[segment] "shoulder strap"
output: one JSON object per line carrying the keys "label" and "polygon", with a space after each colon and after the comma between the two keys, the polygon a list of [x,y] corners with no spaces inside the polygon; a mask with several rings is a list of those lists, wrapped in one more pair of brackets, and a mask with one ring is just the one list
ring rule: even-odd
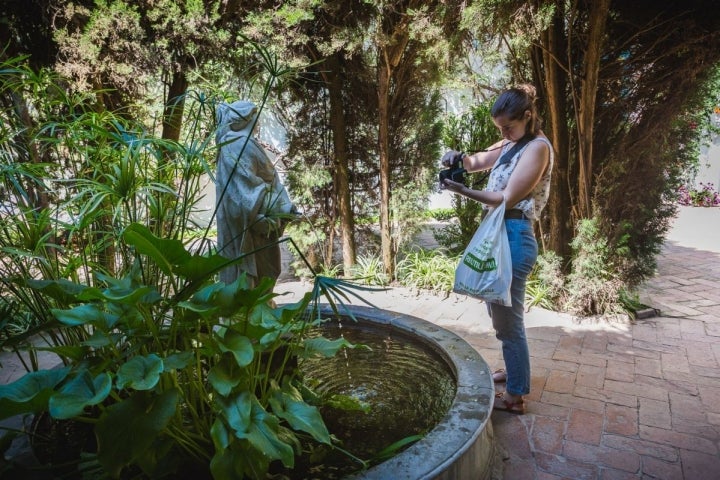
{"label": "shoulder strap", "polygon": [[515,145],[498,159],[492,169],[493,170],[502,165],[510,162],[516,153],[524,147],[528,143],[536,137],[531,134],[527,134],[516,142]]}

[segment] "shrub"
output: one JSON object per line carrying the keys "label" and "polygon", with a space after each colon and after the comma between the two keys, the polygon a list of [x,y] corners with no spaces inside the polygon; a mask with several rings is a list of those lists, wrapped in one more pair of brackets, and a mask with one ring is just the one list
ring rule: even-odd
{"label": "shrub", "polygon": [[607,239],[603,238],[599,229],[597,218],[581,220],[578,224],[578,230],[575,237],[571,243],[573,254],[571,265],[571,272],[567,278],[567,296],[564,303],[564,310],[579,315],[613,314],[625,312],[621,297],[626,285],[615,274],[616,267],[610,259],[622,256],[610,250]]}
{"label": "shrub", "polygon": [[435,220],[440,221],[446,221],[451,219],[455,217],[456,213],[454,209],[450,208],[437,208],[439,209],[434,209],[429,212],[430,217]]}
{"label": "shrub", "polygon": [[380,257],[376,255],[362,255],[357,258],[357,262],[350,269],[350,275],[354,280],[367,285],[373,285],[384,286],[390,284],[390,278],[385,272],[384,265]]}
{"label": "shrub", "polygon": [[690,188],[683,184],[678,190],[678,201],[681,205],[692,206],[700,206],[705,207],[720,206],[720,193],[716,191],[713,183],[706,183],[699,182],[700,189]]}
{"label": "shrub", "polygon": [[403,257],[397,264],[397,280],[403,285],[410,287],[448,294],[452,291],[454,280],[455,270],[459,260],[459,256],[448,256],[446,252],[441,249],[437,250],[416,249],[411,251],[405,252]]}
{"label": "shrub", "polygon": [[538,306],[549,310],[558,309],[562,302],[565,295],[565,277],[562,271],[561,265],[562,261],[561,257],[554,252],[548,251],[538,256],[537,261],[527,281],[525,302],[529,306]]}

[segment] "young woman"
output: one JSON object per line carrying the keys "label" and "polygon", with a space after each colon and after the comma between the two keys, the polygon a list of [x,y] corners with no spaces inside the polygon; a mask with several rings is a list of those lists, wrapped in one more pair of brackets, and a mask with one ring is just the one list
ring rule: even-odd
{"label": "young woman", "polygon": [[[494,372],[493,377],[497,383],[506,382],[506,390],[497,394],[494,403],[494,409],[521,414],[525,412],[523,396],[529,394],[531,381],[529,352],[524,323],[524,301],[526,280],[537,259],[538,247],[534,236],[532,222],[538,219],[547,202],[554,156],[552,146],[542,131],[535,103],[536,95],[535,88],[529,84],[505,90],[496,100],[490,112],[493,121],[500,131],[503,139],[484,151],[468,155],[455,151],[446,152],[441,161],[448,167],[460,158],[466,171],[471,172],[492,169],[486,190],[476,190],[446,178],[443,187],[452,192],[483,203],[486,209],[495,207],[506,201],[505,221],[511,253],[513,272],[511,288],[512,306],[489,303],[488,308],[497,337],[501,342],[506,369]],[[525,144],[510,157],[502,159],[501,165],[496,162],[517,143]]]}

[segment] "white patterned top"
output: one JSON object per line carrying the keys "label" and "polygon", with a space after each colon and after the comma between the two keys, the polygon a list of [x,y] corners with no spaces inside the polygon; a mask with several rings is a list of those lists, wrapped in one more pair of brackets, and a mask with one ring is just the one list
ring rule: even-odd
{"label": "white patterned top", "polygon": [[[526,198],[520,201],[513,206],[506,206],[507,209],[519,209],[529,218],[533,220],[539,219],[541,213],[547,203],[550,191],[551,177],[554,159],[554,150],[548,139],[543,137],[537,137],[530,142],[517,152],[510,161],[493,169],[490,174],[487,189],[489,191],[497,192],[504,191],[515,168],[521,156],[529,144],[536,141],[541,141],[547,144],[550,150],[549,163],[540,181]],[[503,148],[500,157],[511,147],[512,143],[508,142]]]}

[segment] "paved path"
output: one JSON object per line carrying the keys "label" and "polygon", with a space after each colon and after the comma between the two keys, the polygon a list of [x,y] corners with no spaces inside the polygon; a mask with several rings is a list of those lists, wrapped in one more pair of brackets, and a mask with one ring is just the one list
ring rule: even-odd
{"label": "paved path", "polygon": [[[527,398],[528,413],[522,417],[501,412],[493,412],[492,421],[498,446],[503,457],[502,478],[507,480],[614,479],[720,480],[720,288],[720,209],[682,208],[659,258],[657,275],[643,287],[641,301],[660,310],[660,316],[635,322],[578,320],[570,316],[533,308],[527,313],[526,322],[532,358],[532,392]],[[477,349],[492,367],[502,367],[499,343],[494,337],[484,304],[455,294],[446,298],[401,288],[366,295],[376,306],[420,317],[456,332]],[[308,291],[309,285],[296,281],[282,281],[275,291],[288,293],[282,300],[293,301],[293,297]],[[0,383],[8,382],[8,363],[0,377]]]}
{"label": "paved path", "polygon": [[[658,274],[644,285],[640,296],[643,303],[660,310],[660,316],[637,321],[578,321],[570,316],[533,308],[527,313],[526,322],[532,358],[532,392],[527,398],[528,413],[524,417],[496,411],[492,416],[493,429],[503,458],[503,480],[619,480],[623,479],[704,480],[720,479],[720,270],[720,209],[682,208],[658,260]],[[456,332],[477,349],[492,367],[502,367],[499,343],[494,337],[484,304],[454,295],[444,298],[397,287],[388,291],[365,296],[377,306],[420,317]],[[277,291],[307,292],[307,285],[290,282],[280,284]]]}

